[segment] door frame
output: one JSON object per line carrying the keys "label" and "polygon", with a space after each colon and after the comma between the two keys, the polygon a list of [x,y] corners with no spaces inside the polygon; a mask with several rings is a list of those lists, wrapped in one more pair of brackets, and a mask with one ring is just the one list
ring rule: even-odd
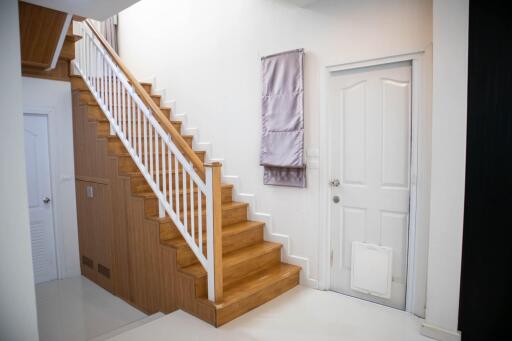
{"label": "door frame", "polygon": [[57,174],[57,166],[55,158],[57,151],[55,143],[52,138],[55,134],[57,129],[53,121],[55,118],[55,111],[53,107],[35,106],[23,106],[23,116],[28,115],[46,116],[47,120],[48,138],[48,150],[50,170],[51,201],[50,203],[52,207],[52,228],[55,244],[54,242],[56,261],[57,279],[62,279],[65,272],[63,265],[62,258],[64,254],[64,246],[63,241],[60,236],[64,230],[59,221],[60,214],[58,209],[60,200],[60,196],[58,194],[58,187],[55,181],[55,174]]}
{"label": "door frame", "polygon": [[410,208],[407,256],[406,311],[410,312],[421,317],[425,317],[427,263],[428,255],[428,231],[430,199],[431,109],[431,84],[432,48],[430,44],[423,50],[411,53],[367,60],[350,62],[325,66],[322,70],[322,90],[320,124],[320,156],[319,217],[320,221],[319,252],[319,289],[330,290],[331,276],[332,224],[330,199],[332,195],[332,189],[327,185],[331,177],[332,162],[331,157],[333,151],[331,143],[332,130],[331,119],[328,107],[329,80],[334,72],[368,67],[407,61],[411,61],[411,131]]}

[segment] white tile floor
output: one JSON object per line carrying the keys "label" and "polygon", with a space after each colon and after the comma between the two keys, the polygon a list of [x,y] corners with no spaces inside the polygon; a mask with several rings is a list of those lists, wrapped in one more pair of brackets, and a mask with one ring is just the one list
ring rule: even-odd
{"label": "white tile floor", "polygon": [[276,340],[355,341],[433,341],[419,334],[421,320],[408,313],[335,293],[315,290],[303,287],[297,287],[268,303],[217,329],[182,311],[178,311],[113,338],[112,341],[167,340],[227,341],[262,340],[269,341]]}
{"label": "white tile floor", "polygon": [[[182,311],[178,311],[116,336],[110,339],[114,341],[165,340],[220,340],[224,341],[265,340],[307,340],[322,341],[326,340],[361,341],[426,341],[431,339],[421,336],[419,330],[422,320],[408,313],[331,292],[320,291],[302,287],[297,287],[268,303],[217,329]],[[146,317],[147,316],[83,277],[43,283],[36,286],[40,337],[42,341],[78,341],[87,340],[99,336]]]}
{"label": "white tile floor", "polygon": [[120,299],[83,277],[76,277],[67,279],[48,282],[36,285],[36,293],[40,341],[84,341],[106,333],[138,320],[145,318],[147,315],[139,311]]}

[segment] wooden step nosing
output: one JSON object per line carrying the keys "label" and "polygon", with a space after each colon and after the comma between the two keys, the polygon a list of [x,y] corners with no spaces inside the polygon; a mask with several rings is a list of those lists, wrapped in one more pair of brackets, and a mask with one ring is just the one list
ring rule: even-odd
{"label": "wooden step nosing", "polygon": [[[201,297],[195,298],[206,303],[207,304],[212,305],[218,310],[223,309],[241,301],[256,294],[257,293],[265,291],[268,288],[280,282],[298,274],[300,274],[301,268],[296,266],[290,266],[289,268],[273,276],[271,281],[265,282],[265,285],[256,286],[250,290],[240,290],[243,288],[239,288],[240,295],[235,299],[230,300],[226,300],[220,303],[215,303],[210,301],[205,297]],[[248,276],[256,277],[257,276],[263,276],[268,273],[279,267],[282,267],[283,264],[289,265],[291,264],[281,263],[282,264],[275,265],[268,269],[261,270],[260,272],[254,273]],[[228,287],[224,288],[224,292],[228,291],[235,288],[242,282],[247,279],[244,277],[237,281],[231,283]]]}

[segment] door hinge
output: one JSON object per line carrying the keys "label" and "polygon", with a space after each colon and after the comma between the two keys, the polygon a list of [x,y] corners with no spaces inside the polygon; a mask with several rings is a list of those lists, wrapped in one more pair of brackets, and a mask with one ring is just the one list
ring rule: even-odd
{"label": "door hinge", "polygon": [[332,268],[333,264],[333,250],[331,250],[330,253],[330,265]]}

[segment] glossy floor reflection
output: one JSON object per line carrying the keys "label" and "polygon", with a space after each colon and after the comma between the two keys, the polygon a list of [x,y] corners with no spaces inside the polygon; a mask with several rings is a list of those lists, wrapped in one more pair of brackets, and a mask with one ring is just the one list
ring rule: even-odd
{"label": "glossy floor reflection", "polygon": [[40,341],[79,341],[88,340],[111,331],[138,320],[145,318],[147,315],[139,311],[120,299],[83,277],[77,277],[47,282],[36,285],[36,293]]}
{"label": "glossy floor reflection", "polygon": [[422,320],[408,313],[335,293],[315,290],[299,286],[262,306],[217,329],[182,311],[178,311],[112,338],[111,341],[168,340],[216,340],[229,341],[260,340],[271,341],[275,340],[354,341],[431,341],[433,340],[420,335],[419,331]]}

